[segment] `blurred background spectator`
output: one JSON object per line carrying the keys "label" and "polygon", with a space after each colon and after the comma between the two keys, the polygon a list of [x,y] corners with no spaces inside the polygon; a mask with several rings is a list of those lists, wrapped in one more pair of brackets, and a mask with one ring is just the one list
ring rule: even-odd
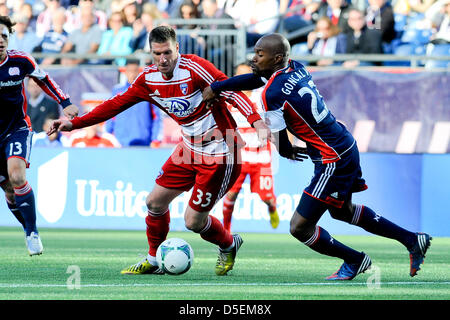
{"label": "blurred background spectator", "polygon": [[[102,33],[102,37],[97,53],[102,56],[121,55],[128,55],[132,53],[132,50],[130,46],[130,42],[133,36],[133,32],[132,28],[124,25],[125,17],[122,12],[115,12],[111,14],[108,23],[109,29]],[[118,58],[114,60],[115,64],[119,66],[125,66],[125,58]],[[105,60],[105,64],[110,64],[113,62],[110,60]]]}
{"label": "blurred background spectator", "polygon": [[[61,52],[64,53],[70,52],[74,52],[80,55],[96,53],[99,47],[102,37],[103,32],[99,26],[95,24],[96,19],[93,11],[88,10],[81,12],[81,17],[82,27],[73,31],[69,36]],[[64,58],[62,60],[62,64],[69,65],[73,65],[85,63],[89,62],[82,58],[74,59],[70,59]]]}
{"label": "blurred background spectator", "polygon": [[[324,57],[324,59],[320,59],[315,63],[319,66],[326,66],[334,64],[332,57],[337,52],[345,52],[345,48],[341,47],[337,47],[344,45],[346,41],[338,40],[338,35],[340,34],[340,30],[337,25],[332,23],[331,19],[325,16],[319,19],[316,24],[316,28],[308,34],[307,41],[307,46],[311,54],[316,55],[320,55]],[[341,38],[346,35],[341,34],[340,37]]]}
{"label": "blurred background spectator", "polygon": [[[348,23],[351,31],[348,31],[345,35],[345,44],[346,50],[343,52],[338,52],[336,53],[357,54],[382,54],[382,47],[381,34],[380,30],[372,29],[367,28],[363,11],[356,9],[349,10]],[[352,68],[360,65],[363,66],[374,65],[374,63],[365,61],[353,60],[348,60],[343,63],[344,67]],[[338,46],[338,48],[342,48],[342,46]]]}
{"label": "blurred background spectator", "polygon": [[430,22],[430,24],[433,29],[433,33],[430,39],[430,44],[450,44],[450,0],[439,0],[429,8],[425,14],[425,16]]}
{"label": "blurred background spectator", "polygon": [[48,136],[46,132],[50,127],[53,120],[58,119],[51,116],[45,118],[43,125],[43,131],[33,135],[32,142],[33,147],[70,147],[70,142],[69,138],[64,135],[60,132],[56,132]]}
{"label": "blurred background spectator", "polygon": [[61,112],[59,104],[54,100],[44,93],[40,86],[32,79],[28,79],[27,83],[28,103],[27,114],[30,118],[31,123],[33,131],[38,133],[44,131],[43,126],[45,119],[50,117],[57,120],[60,116],[60,112]]}
{"label": "blurred background spectator", "polygon": [[[289,33],[299,31],[299,29],[306,28],[305,31],[306,33],[314,29],[314,25],[318,18],[318,10],[323,0],[280,0],[279,12],[283,15],[280,22],[280,31]],[[300,39],[304,40],[303,38]]]}
{"label": "blurred background spectator", "polygon": [[28,28],[28,21],[29,21],[27,17],[21,13],[16,13],[11,19],[17,23],[14,27],[15,31],[10,37],[9,42],[9,49],[20,50],[29,53],[33,52],[34,48],[38,46],[41,40],[36,34],[32,28]]}
{"label": "blurred background spectator", "polygon": [[345,0],[328,0],[321,3],[320,8],[319,6],[318,13],[319,17],[325,16],[329,18],[334,26],[337,26],[341,32],[345,32],[349,31],[349,27],[347,22],[348,18],[348,14],[350,9],[349,3]]}
{"label": "blurred background spectator", "polygon": [[133,52],[138,52],[142,51],[149,52],[148,34],[155,26],[156,28],[155,20],[162,19],[163,16],[155,4],[147,3],[143,5],[141,17],[133,22],[133,35],[130,41],[129,46]]}
{"label": "blurred background spectator", "polygon": [[90,11],[94,13],[95,17],[95,22],[102,30],[106,30],[108,26],[108,16],[105,11],[101,10],[102,9],[97,8],[97,2],[94,0],[79,0],[78,5],[71,7],[72,17],[71,26],[72,24],[72,30],[81,28],[82,24],[81,17],[81,12],[86,11]]}
{"label": "blurred background spectator", "polygon": [[[57,10],[57,9],[62,7],[61,4],[61,0],[43,0],[45,6],[45,10],[39,13],[37,17],[36,24],[36,34],[41,38],[51,29],[52,23],[52,19],[53,15]],[[66,22],[67,24],[65,27],[68,32],[72,32],[73,28],[69,23],[73,22],[73,18],[70,11],[66,10],[66,14],[67,18]]]}
{"label": "blurred background spectator", "polygon": [[372,29],[379,30],[381,33],[382,41],[386,44],[390,44],[392,40],[396,38],[395,23],[393,8],[388,0],[368,0],[369,4],[366,11],[366,17],[365,17],[367,28]]}
{"label": "blurred background spectator", "polygon": [[[105,127],[106,132],[113,134],[122,146],[152,146],[159,145],[161,138],[159,136],[161,128],[161,124],[160,109],[145,101],[137,104],[127,109],[106,122]],[[115,95],[126,91],[131,84],[140,73],[139,60],[128,60],[125,67],[124,72],[126,79],[125,84],[119,84],[113,88],[112,94]]]}
{"label": "blurred background spectator", "polygon": [[86,147],[122,147],[118,141],[112,134],[107,133],[103,131],[103,124],[97,124],[95,125],[78,130],[70,136],[70,147],[77,147],[81,148]]}
{"label": "blurred background spectator", "polygon": [[[65,9],[61,7],[56,10],[53,15],[52,20],[52,28],[44,36],[41,42],[37,51],[44,53],[53,54],[61,53],[62,49],[68,38],[68,34],[64,28],[65,23],[67,18],[65,13]],[[56,63],[60,63],[60,59],[55,58],[51,57],[46,57],[39,63],[43,65],[48,65]]]}

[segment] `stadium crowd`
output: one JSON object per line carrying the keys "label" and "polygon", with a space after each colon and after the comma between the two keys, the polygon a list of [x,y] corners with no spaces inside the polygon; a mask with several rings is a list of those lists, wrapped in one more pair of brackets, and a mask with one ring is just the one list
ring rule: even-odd
{"label": "stadium crowd", "polygon": [[[360,65],[409,65],[407,61],[378,62],[360,61],[334,61],[333,54],[391,54],[407,56],[414,55],[450,55],[450,0],[0,0],[0,15],[9,16],[16,22],[15,31],[10,37],[9,48],[30,53],[76,53],[76,57],[55,58],[50,56],[37,60],[43,66],[54,64],[70,65],[89,64],[113,64],[124,69],[128,61],[124,58],[108,58],[108,56],[125,56],[149,51],[148,32],[156,26],[156,20],[163,24],[166,19],[230,19],[235,23],[228,25],[177,24],[176,28],[193,30],[190,39],[179,38],[181,53],[199,53],[198,48],[204,45],[209,39],[196,36],[196,29],[216,30],[222,28],[238,28],[245,26],[248,52],[252,52],[252,47],[261,36],[275,32],[283,33],[291,41],[293,57],[314,54],[324,58],[306,64],[322,66],[337,65],[350,68]],[[421,64],[427,67],[447,67],[450,61],[431,60]],[[42,131],[47,115],[44,111],[34,131]],[[118,146],[117,140],[106,142],[95,135],[93,129],[93,135],[101,145]],[[159,131],[156,135],[161,137],[161,131],[171,124],[155,124]],[[169,121],[162,115],[151,120],[156,122]],[[43,145],[58,145],[57,141],[44,140]],[[98,59],[85,59],[85,54],[98,55]],[[195,46],[182,46],[187,41],[195,41]],[[156,137],[152,145],[160,145]]]}
{"label": "stadium crowd", "polygon": [[[155,25],[155,20],[163,21],[168,18],[191,19],[212,19],[223,18],[234,19],[234,27],[246,26],[248,51],[262,35],[278,31],[288,37],[293,45],[293,55],[310,53],[327,56],[339,53],[390,53],[402,55],[426,54],[449,55],[450,29],[450,0],[222,0],[0,0],[0,15],[8,15],[17,23],[15,34],[11,37],[10,48],[28,52],[57,53],[74,52],[81,55],[96,53],[104,57],[111,55],[127,55],[148,49],[147,34]],[[120,66],[125,66],[125,59],[104,60],[64,59],[60,61],[48,58],[39,62],[44,65],[56,63],[69,64],[92,63],[113,63]],[[188,24],[177,28],[206,29],[216,29],[222,26],[213,25],[199,26]],[[333,60],[325,57],[318,65],[336,64]],[[200,47],[205,39],[197,39]]]}

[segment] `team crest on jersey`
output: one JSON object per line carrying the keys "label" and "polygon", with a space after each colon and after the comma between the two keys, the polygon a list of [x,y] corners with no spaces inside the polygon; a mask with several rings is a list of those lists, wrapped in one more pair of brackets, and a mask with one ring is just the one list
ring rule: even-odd
{"label": "team crest on jersey", "polygon": [[188,87],[187,83],[184,83],[180,84],[180,89],[183,95],[186,95],[188,91]]}
{"label": "team crest on jersey", "polygon": [[8,71],[9,75],[11,76],[20,75],[20,71],[18,67],[10,67]]}
{"label": "team crest on jersey", "polygon": [[170,99],[167,103],[168,108],[168,112],[177,116],[178,117],[185,117],[189,115],[193,112],[194,108],[190,108],[190,102],[187,100],[179,98],[172,98],[174,99]]}

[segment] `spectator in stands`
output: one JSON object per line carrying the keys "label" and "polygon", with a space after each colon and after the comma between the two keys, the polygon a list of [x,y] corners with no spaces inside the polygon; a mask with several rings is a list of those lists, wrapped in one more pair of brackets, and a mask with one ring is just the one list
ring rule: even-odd
{"label": "spectator in stands", "polygon": [[148,33],[155,27],[155,20],[162,19],[162,14],[157,8],[155,4],[148,3],[144,4],[142,13],[140,18],[136,20],[133,24],[133,36],[131,40],[129,45],[133,53],[134,52],[145,51],[149,51],[148,37]]}
{"label": "spectator in stands", "polygon": [[388,0],[368,0],[369,6],[367,7],[365,21],[366,19],[366,24],[369,29],[373,29],[380,30],[383,42],[390,43],[396,36],[394,15],[392,6]]}
{"label": "spectator in stands", "polygon": [[[40,52],[50,54],[62,53],[61,52],[64,45],[68,39],[68,33],[64,30],[64,26],[67,18],[65,13],[65,9],[61,7],[54,12],[52,19],[52,27],[50,31],[46,33],[40,44]],[[39,64],[45,65],[56,64],[60,63],[60,59],[51,57],[45,57]]]}
{"label": "spectator in stands", "polygon": [[[179,18],[186,20],[192,19],[196,19],[200,18],[199,12],[197,6],[191,1],[193,0],[184,0],[180,6],[179,9]],[[194,25],[186,25],[185,28],[192,29],[194,29],[198,26]]]}
{"label": "spectator in stands", "polygon": [[190,0],[184,0],[179,9],[180,18],[187,22],[184,24],[180,24],[179,27],[181,29],[186,29],[193,30],[188,35],[184,34],[178,34],[177,39],[179,43],[179,47],[180,53],[184,53],[189,54],[193,53],[199,55],[201,55],[206,46],[206,39],[202,37],[198,36],[196,30],[200,28],[200,27],[194,24],[189,23],[191,19],[198,19],[199,17],[197,8],[194,3]]}
{"label": "spectator in stands", "polygon": [[7,6],[6,3],[0,3],[0,16],[10,16],[10,10]]}
{"label": "spectator in stands", "polygon": [[[207,19],[228,19],[232,20],[233,18],[229,15],[222,9],[219,9],[218,5],[216,0],[203,0],[201,3],[202,10],[202,14],[201,17]],[[207,26],[208,30],[225,29],[235,29],[234,25],[220,25],[212,24]]]}
{"label": "spectator in stands", "polygon": [[39,45],[41,40],[34,31],[28,28],[28,19],[24,14],[18,13],[13,16],[12,20],[16,22],[15,28],[15,32],[10,36],[9,43],[9,48],[11,49],[23,51],[27,53],[32,53],[35,48]]}
{"label": "spectator in stands", "polygon": [[19,13],[26,16],[28,19],[28,27],[33,30],[36,30],[36,18],[37,18],[33,13],[33,9],[31,4],[29,3],[23,3],[17,11]]}
{"label": "spectator in stands", "polygon": [[92,126],[81,129],[74,133],[70,137],[70,146],[73,147],[121,147],[121,146],[117,139],[111,134],[104,132],[101,124],[97,124]]}
{"label": "spectator in stands", "polygon": [[[114,135],[118,140],[122,146],[152,146],[159,145],[159,134],[161,127],[160,109],[155,107],[146,101],[137,104],[129,108],[106,122],[105,127],[106,131]],[[123,92],[127,89],[140,73],[139,60],[127,60],[125,68],[126,83],[115,86],[112,92],[113,96]]]}
{"label": "spectator in stands", "polygon": [[344,52],[345,48],[337,46],[346,43],[343,41],[338,41],[338,38],[342,38],[345,34],[340,34],[340,30],[337,25],[333,24],[330,18],[324,16],[317,21],[315,30],[309,33],[307,37],[307,45],[309,50],[311,54],[324,56],[324,59],[320,59],[315,63],[319,66],[328,66],[334,64],[332,57],[336,52]]}
{"label": "spectator in stands", "polygon": [[28,104],[27,113],[30,118],[31,123],[33,131],[38,133],[43,131],[43,125],[46,118],[51,117],[54,119],[58,119],[60,116],[60,108],[58,103],[54,100],[47,96],[40,87],[35,81],[29,80],[27,84],[28,100]]}
{"label": "spectator in stands", "polygon": [[50,116],[44,120],[43,127],[43,131],[33,135],[32,142],[33,147],[70,147],[70,142],[69,138],[64,135],[60,132],[52,133],[49,137],[46,132],[50,128],[52,121],[57,119]]}
{"label": "spectator in stands", "polygon": [[450,44],[450,0],[439,0],[434,4],[430,8],[426,13],[426,17],[431,23],[435,31],[431,37],[430,43],[434,45],[443,44]]}
{"label": "spectator in stands", "polygon": [[276,15],[279,11],[279,7],[278,0],[236,0],[234,6],[225,11],[228,14],[237,22],[237,27],[243,25],[246,27],[247,35],[247,47],[253,47],[254,45],[261,36],[274,32],[278,25],[279,20]]}
{"label": "spectator in stands", "polygon": [[[359,54],[382,54],[382,43],[380,30],[372,29],[367,28],[364,13],[357,9],[351,9],[349,12],[348,22],[349,26],[352,31],[346,33],[346,48],[345,52],[338,52],[336,53]],[[372,62],[355,60],[348,60],[343,63],[344,67],[350,68],[358,66],[362,66],[375,65]]]}
{"label": "spectator in stands", "polygon": [[322,1],[323,0],[280,0],[280,6],[279,10],[280,14],[285,14],[282,19],[281,24],[281,31],[292,32],[297,31],[302,28],[309,27],[311,28],[306,28],[305,32],[307,33],[313,29],[314,25],[318,18],[318,10]]}
{"label": "spectator in stands", "polygon": [[[52,24],[52,18],[57,9],[62,7],[60,2],[62,0],[44,0],[45,6],[46,4],[46,9],[39,14],[37,18],[36,25],[36,33],[38,37],[43,38],[46,32],[50,31]],[[66,10],[67,21],[72,21],[73,19],[70,11]],[[68,32],[72,31],[69,27],[67,30]]]}
{"label": "spectator in stands", "polygon": [[81,19],[81,12],[86,11],[90,11],[94,12],[95,18],[95,22],[102,30],[106,30],[108,26],[108,15],[104,11],[97,8],[96,6],[96,2],[92,0],[79,0],[78,6],[74,8],[75,12],[73,15],[73,22],[72,20],[73,29],[77,29],[81,28],[82,24]]}
{"label": "spectator in stands", "polygon": [[[82,27],[79,29],[73,31],[70,35],[62,50],[62,53],[74,52],[80,55],[91,54],[96,53],[99,47],[102,37],[103,32],[99,26],[95,24],[95,16],[93,11],[82,11],[81,14]],[[90,63],[83,58],[72,59],[68,59],[64,58],[66,59],[62,59],[62,64],[73,65],[85,63]]]}
{"label": "spectator in stands", "polygon": [[[132,28],[124,25],[125,18],[123,12],[116,12],[111,14],[108,22],[109,28],[107,31],[103,32],[101,41],[97,53],[102,56],[121,55],[128,55],[132,53],[132,49],[129,45],[131,40],[133,36],[133,32]],[[114,60],[115,64],[119,66],[125,66],[125,58],[118,58]]]}
{"label": "spectator in stands", "polygon": [[349,3],[345,0],[327,0],[326,2],[322,2],[320,8],[318,9],[318,13],[320,17],[326,16],[331,20],[332,24],[338,27],[340,31],[344,33],[350,30],[347,22],[348,18],[348,14],[350,7]]}
{"label": "spectator in stands", "polygon": [[138,9],[138,7],[135,1],[131,1],[133,2],[126,3],[123,9],[124,17],[124,25],[129,27],[133,27],[132,26],[135,20],[137,20],[140,15],[140,13]]}

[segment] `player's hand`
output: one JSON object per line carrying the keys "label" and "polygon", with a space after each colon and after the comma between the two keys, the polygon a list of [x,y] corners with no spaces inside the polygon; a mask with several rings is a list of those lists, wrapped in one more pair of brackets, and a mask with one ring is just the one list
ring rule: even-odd
{"label": "player's hand", "polygon": [[304,161],[302,160],[308,159],[307,152],[307,148],[295,146],[292,146],[292,158],[290,159],[297,161]]}
{"label": "player's hand", "polygon": [[78,116],[79,110],[79,109],[76,105],[72,104],[63,109],[64,114],[67,118],[71,120],[75,117]]}
{"label": "player's hand", "polygon": [[71,131],[73,126],[71,122],[67,120],[63,120],[59,119],[53,121],[50,126],[46,133],[49,136],[54,133],[60,131]]}
{"label": "player's hand", "polygon": [[271,132],[269,128],[265,123],[263,120],[258,120],[253,123],[253,126],[256,130],[258,137],[259,142],[260,140],[261,145],[266,145],[268,141],[270,141],[272,138]]}
{"label": "player's hand", "polygon": [[219,95],[212,90],[210,86],[206,87],[202,92],[203,100],[206,104],[206,108],[209,109],[211,108],[212,104],[218,100],[219,99]]}

